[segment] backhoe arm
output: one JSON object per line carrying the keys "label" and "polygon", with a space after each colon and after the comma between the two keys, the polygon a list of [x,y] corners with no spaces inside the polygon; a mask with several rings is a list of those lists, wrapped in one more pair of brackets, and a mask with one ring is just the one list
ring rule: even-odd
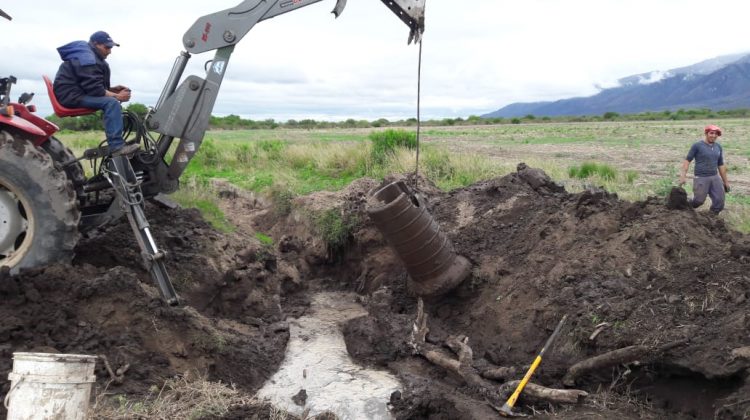
{"label": "backhoe arm", "polygon": [[[201,145],[227,66],[235,45],[259,22],[321,1],[317,0],[246,0],[235,7],[201,17],[193,25],[184,35],[183,42],[185,49],[176,60],[171,73],[156,105],[147,117],[146,122],[148,128],[161,134],[157,146],[157,153],[162,158],[167,154],[174,139],[179,137],[180,141],[166,171],[158,171],[169,179],[159,180],[162,192],[172,192],[177,186],[177,181]],[[425,0],[380,0],[410,27],[409,41],[418,42],[424,30],[424,12]],[[215,56],[206,67],[205,79],[191,74],[180,83],[184,70],[191,55],[216,49]],[[346,0],[337,0],[333,13],[338,17],[346,6]]]}
{"label": "backhoe arm", "polygon": [[[299,8],[321,1],[322,0],[282,0],[278,1],[248,0],[233,8],[207,15],[197,20],[184,36],[183,43],[188,52],[194,54],[212,50],[235,44],[250,31],[256,23]],[[387,6],[412,29],[413,37],[417,42],[424,29],[424,0],[380,0]],[[337,4],[332,12],[336,17],[340,16],[348,0],[337,0]]]}

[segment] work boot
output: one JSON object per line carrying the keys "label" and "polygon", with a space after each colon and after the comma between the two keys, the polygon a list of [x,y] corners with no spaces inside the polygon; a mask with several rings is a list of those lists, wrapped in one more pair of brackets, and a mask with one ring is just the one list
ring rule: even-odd
{"label": "work boot", "polygon": [[112,150],[111,156],[114,157],[128,155],[132,154],[137,151],[140,147],[139,143],[134,143],[132,144],[127,144],[113,151]]}

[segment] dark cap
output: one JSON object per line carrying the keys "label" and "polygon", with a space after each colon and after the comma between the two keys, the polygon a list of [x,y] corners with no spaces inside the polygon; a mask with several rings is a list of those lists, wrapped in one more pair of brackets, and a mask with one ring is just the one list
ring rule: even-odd
{"label": "dark cap", "polygon": [[95,43],[102,44],[108,47],[119,46],[121,45],[114,42],[108,33],[102,31],[98,31],[93,33],[90,38],[90,42]]}

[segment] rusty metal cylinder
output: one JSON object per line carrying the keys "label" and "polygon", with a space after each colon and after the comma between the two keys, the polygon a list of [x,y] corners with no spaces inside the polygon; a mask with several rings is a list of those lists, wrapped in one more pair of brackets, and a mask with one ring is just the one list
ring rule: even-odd
{"label": "rusty metal cylinder", "polygon": [[410,278],[409,287],[416,294],[422,296],[435,296],[443,294],[454,288],[468,276],[471,270],[471,265],[467,259],[457,254],[447,236],[440,231],[439,226],[428,211],[423,201],[417,196],[411,193],[403,182],[396,182],[387,185],[373,193],[368,201],[368,214],[376,226],[405,265]]}

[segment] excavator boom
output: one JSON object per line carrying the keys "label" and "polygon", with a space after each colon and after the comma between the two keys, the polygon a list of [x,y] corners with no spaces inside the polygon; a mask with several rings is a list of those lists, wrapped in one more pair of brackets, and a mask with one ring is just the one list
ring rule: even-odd
{"label": "excavator boom", "polygon": [[[173,191],[179,178],[201,145],[227,66],[235,45],[259,22],[316,3],[322,0],[246,0],[235,7],[200,17],[183,36],[183,44],[186,50],[178,57],[157,103],[147,117],[146,124],[149,129],[161,134],[157,146],[157,155],[164,157],[175,138],[181,139],[166,170],[167,179],[157,180],[161,185],[161,192],[168,193]],[[418,42],[424,30],[425,0],[380,0],[409,27],[410,31],[408,42]],[[191,55],[216,50],[214,58],[209,63],[205,78],[193,75],[182,80],[182,74]],[[338,0],[332,12],[338,17],[346,6],[346,0]]]}
{"label": "excavator boom", "polygon": [[[183,43],[188,53],[194,54],[217,49],[238,43],[250,30],[258,22],[322,1],[323,0],[279,0],[275,1],[259,0],[246,0],[235,7],[204,16],[198,19],[184,35]],[[425,0],[380,0],[410,28],[409,42],[413,41],[418,42],[424,29],[424,18]],[[332,12],[336,18],[340,16],[346,6],[347,0],[338,0]]]}

